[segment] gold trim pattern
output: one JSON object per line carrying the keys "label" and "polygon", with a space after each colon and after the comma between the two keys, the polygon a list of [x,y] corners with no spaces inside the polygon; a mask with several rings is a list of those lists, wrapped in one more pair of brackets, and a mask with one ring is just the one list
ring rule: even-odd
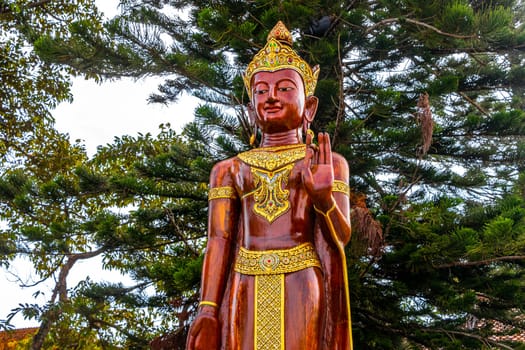
{"label": "gold trim pattern", "polygon": [[208,197],[208,201],[216,199],[225,198],[229,198],[233,199],[237,198],[237,193],[234,187],[225,186],[223,187],[219,187],[211,188],[209,191]]}
{"label": "gold trim pattern", "polygon": [[350,193],[350,189],[349,185],[345,182],[340,180],[334,180],[332,187],[332,192],[341,192],[347,195],[351,194]]}
{"label": "gold trim pattern", "polygon": [[249,250],[241,247],[237,255],[234,268],[235,271],[246,275],[261,275],[282,274],[294,272],[311,267],[321,267],[319,259],[312,244],[308,242],[289,249],[256,251]]}
{"label": "gold trim pattern", "polygon": [[284,274],[277,274],[275,275],[259,275],[255,276],[255,291],[254,310],[255,314],[254,335],[254,350],[285,350],[284,325],[284,310],[285,306],[284,295]]}
{"label": "gold trim pattern", "polygon": [[270,223],[289,210],[290,204],[288,199],[289,195],[289,190],[285,189],[288,182],[289,175],[293,167],[293,163],[289,165],[275,171],[267,171],[255,168],[251,168],[252,175],[254,176],[254,184],[256,188],[253,192],[255,205],[254,203],[253,211],[257,214],[263,217]]}
{"label": "gold trim pattern", "polygon": [[238,154],[238,156],[245,164],[270,171],[277,169],[304,158],[306,154],[306,144],[298,144],[296,145],[291,145],[272,147],[257,148]]}

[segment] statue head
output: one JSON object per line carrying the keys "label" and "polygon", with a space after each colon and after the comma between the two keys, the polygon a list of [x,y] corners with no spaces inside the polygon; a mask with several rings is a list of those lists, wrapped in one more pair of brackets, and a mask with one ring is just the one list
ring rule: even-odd
{"label": "statue head", "polygon": [[310,65],[295,52],[292,47],[292,35],[283,23],[279,21],[270,32],[267,37],[267,44],[257,53],[249,64],[243,76],[244,83],[251,101],[252,97],[252,79],[255,74],[259,72],[272,72],[284,69],[291,69],[296,71],[301,77],[303,81],[305,96],[308,97],[313,95],[315,90],[319,73],[319,66],[317,65],[311,68]]}
{"label": "statue head", "polygon": [[258,125],[264,133],[280,132],[300,128],[304,131],[309,128],[317,109],[318,99],[313,95],[317,81],[319,72],[318,66],[311,68],[292,48],[292,35],[280,20],[269,33],[266,45],[254,57],[248,66],[243,77],[251,102],[249,106],[250,119]]}

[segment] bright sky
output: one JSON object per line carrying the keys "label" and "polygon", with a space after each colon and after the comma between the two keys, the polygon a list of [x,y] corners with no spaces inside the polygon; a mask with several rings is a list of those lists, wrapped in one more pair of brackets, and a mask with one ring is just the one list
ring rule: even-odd
{"label": "bright sky", "polygon": [[[86,146],[89,155],[95,154],[97,146],[112,143],[115,136],[143,134],[148,132],[154,135],[158,134],[160,124],[170,123],[173,128],[178,129],[191,120],[196,103],[196,99],[183,95],[176,104],[165,106],[158,104],[148,104],[146,100],[151,93],[157,91],[157,87],[164,79],[156,77],[150,77],[141,80],[123,79],[111,82],[106,82],[100,85],[91,80],[80,78],[74,80],[73,87],[74,102],[70,104],[62,104],[55,110],[56,126],[58,130],[68,133],[72,140],[81,139]],[[96,0],[98,8],[109,18],[119,14],[119,0]]]}
{"label": "bright sky", "polygon": [[[115,136],[130,135],[135,136],[139,133],[157,135],[161,123],[169,123],[177,130],[193,119],[193,110],[198,102],[194,98],[182,96],[176,104],[165,106],[154,104],[148,104],[146,100],[150,93],[155,92],[162,78],[150,78],[138,80],[126,79],[100,84],[80,78],[74,80],[72,90],[74,100],[72,104],[66,103],[59,105],[53,113],[56,120],[56,128],[60,131],[69,134],[72,141],[80,138],[90,156],[96,152],[97,146],[112,143]],[[21,303],[36,303],[43,305],[51,296],[53,284],[40,285],[34,288],[22,288],[11,273],[17,274],[27,283],[34,282],[36,278],[28,262],[22,259],[17,259],[8,270],[0,269],[0,320],[6,319],[11,310]],[[106,280],[115,282],[124,278],[117,273],[109,271],[101,271],[100,261],[90,260],[76,265],[70,273],[68,280],[68,288],[73,287],[87,276],[97,281]],[[119,0],[97,0],[98,6],[109,17],[117,14]],[[12,322],[17,328],[38,326],[38,322],[25,320],[18,315]],[[36,298],[31,295],[40,289],[44,294]]]}
{"label": "bright sky", "polygon": [[172,127],[178,130],[193,118],[193,110],[196,104],[196,100],[188,96],[182,96],[177,103],[166,106],[158,104],[147,104],[147,98],[152,92],[156,92],[158,85],[164,80],[150,77],[136,81],[129,79],[107,82],[100,85],[91,80],[75,79],[73,83],[73,90],[74,102],[70,104],[66,103],[59,105],[53,114],[56,119],[56,126],[58,130],[69,134],[72,141],[79,139],[85,144],[89,155],[93,155],[96,151],[97,146],[113,142],[115,136],[143,134],[148,132],[154,135],[158,134],[160,124],[170,123]]}

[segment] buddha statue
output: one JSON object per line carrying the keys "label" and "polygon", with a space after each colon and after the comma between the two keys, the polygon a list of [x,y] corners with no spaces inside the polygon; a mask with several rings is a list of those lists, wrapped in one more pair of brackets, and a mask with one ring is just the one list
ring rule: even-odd
{"label": "buddha statue", "polygon": [[210,174],[208,238],[202,273],[201,298],[198,311],[189,331],[187,350],[237,349],[274,350],[352,349],[352,341],[348,284],[344,246],[350,241],[349,170],[347,162],[342,156],[332,151],[328,133],[318,133],[316,145],[310,128],[319,102],[314,92],[319,72],[318,67],[311,68],[292,48],[292,35],[280,21],[269,33],[266,45],[254,56],[243,77],[250,100],[247,111],[256,128],[260,130],[260,143],[257,147],[217,163]]}

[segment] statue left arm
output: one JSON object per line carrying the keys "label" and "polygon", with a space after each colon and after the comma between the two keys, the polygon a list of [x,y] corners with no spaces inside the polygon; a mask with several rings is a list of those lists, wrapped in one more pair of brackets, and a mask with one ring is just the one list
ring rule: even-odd
{"label": "statue left arm", "polygon": [[348,164],[342,156],[332,153],[329,136],[327,133],[319,133],[318,138],[319,144],[318,149],[311,144],[312,138],[309,134],[307,137],[307,153],[305,159],[305,165],[302,176],[304,185],[314,205],[315,211],[320,214],[331,234],[332,239],[336,239],[335,244],[345,246],[350,239],[351,234],[350,215],[349,191],[341,190],[340,186],[334,187],[334,183],[340,185],[343,189],[348,188],[349,171]]}

